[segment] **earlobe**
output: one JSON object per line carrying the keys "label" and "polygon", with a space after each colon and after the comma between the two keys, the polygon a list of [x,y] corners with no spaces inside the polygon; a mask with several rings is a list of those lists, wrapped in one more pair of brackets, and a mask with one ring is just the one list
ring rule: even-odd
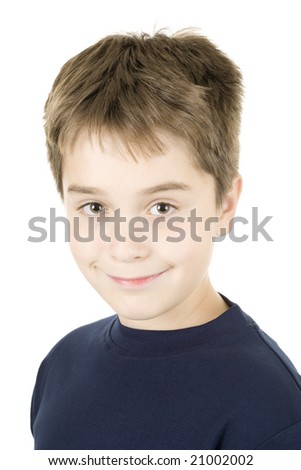
{"label": "earlobe", "polygon": [[231,220],[233,219],[242,189],[242,178],[240,174],[233,179],[232,186],[231,190],[227,193],[223,200],[219,219],[218,236],[225,236],[231,229]]}

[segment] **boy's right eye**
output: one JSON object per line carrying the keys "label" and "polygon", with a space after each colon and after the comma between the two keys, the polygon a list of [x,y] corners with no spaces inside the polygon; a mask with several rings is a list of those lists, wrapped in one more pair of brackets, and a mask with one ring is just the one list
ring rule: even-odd
{"label": "boy's right eye", "polygon": [[80,207],[81,210],[87,215],[92,216],[99,215],[103,213],[105,209],[104,208],[100,203],[95,202],[91,202]]}

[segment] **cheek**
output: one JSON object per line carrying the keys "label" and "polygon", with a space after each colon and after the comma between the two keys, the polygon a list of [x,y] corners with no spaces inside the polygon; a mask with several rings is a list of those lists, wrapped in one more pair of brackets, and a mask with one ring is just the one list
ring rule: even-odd
{"label": "cheek", "polygon": [[72,255],[79,267],[84,263],[87,257],[87,255],[86,251],[82,249],[82,245],[73,238],[71,238],[70,243],[70,248]]}
{"label": "cheek", "polygon": [[81,269],[86,265],[90,265],[95,258],[95,253],[97,252],[96,243],[95,241],[89,241],[79,240],[78,237],[74,236],[71,233],[70,240],[70,246],[71,252],[76,262]]}
{"label": "cheek", "polygon": [[99,234],[97,231],[97,225],[93,218],[89,218],[74,216],[69,216],[70,228],[70,247],[72,254],[74,258],[78,264],[82,263],[93,262],[93,257],[97,251],[97,247],[99,244]]}
{"label": "cheek", "polygon": [[182,237],[179,237],[178,233],[169,234],[169,236],[173,238],[174,241],[167,241],[166,235],[158,245],[158,249],[162,258],[164,257],[167,260],[174,266],[182,266],[193,271],[189,275],[194,273],[195,271],[202,272],[208,268],[212,254],[213,248],[212,235],[209,231],[204,233],[202,229],[195,233],[188,224],[181,226],[185,232],[181,232]]}

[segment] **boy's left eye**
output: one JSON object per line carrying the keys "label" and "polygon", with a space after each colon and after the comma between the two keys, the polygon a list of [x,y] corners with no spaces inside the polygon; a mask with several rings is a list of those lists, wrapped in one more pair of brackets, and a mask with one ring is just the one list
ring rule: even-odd
{"label": "boy's left eye", "polygon": [[151,207],[150,212],[151,214],[156,216],[159,215],[166,215],[172,210],[170,209],[175,209],[175,206],[172,205],[168,203],[162,202],[157,203]]}

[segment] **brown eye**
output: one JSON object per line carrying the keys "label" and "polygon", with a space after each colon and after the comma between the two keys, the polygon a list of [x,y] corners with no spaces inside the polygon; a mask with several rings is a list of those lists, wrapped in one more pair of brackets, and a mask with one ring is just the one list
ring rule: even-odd
{"label": "brown eye", "polygon": [[174,205],[173,207],[171,204],[163,202],[159,202],[153,206],[152,207],[150,211],[152,215],[165,215],[169,213],[171,209],[174,209]]}
{"label": "brown eye", "polygon": [[101,210],[101,208],[100,204],[96,203],[92,203],[89,205],[89,209],[92,211],[90,212],[97,213]]}
{"label": "brown eye", "polygon": [[82,207],[83,212],[88,215],[98,215],[103,212],[104,208],[101,204],[94,202],[87,204]]}

